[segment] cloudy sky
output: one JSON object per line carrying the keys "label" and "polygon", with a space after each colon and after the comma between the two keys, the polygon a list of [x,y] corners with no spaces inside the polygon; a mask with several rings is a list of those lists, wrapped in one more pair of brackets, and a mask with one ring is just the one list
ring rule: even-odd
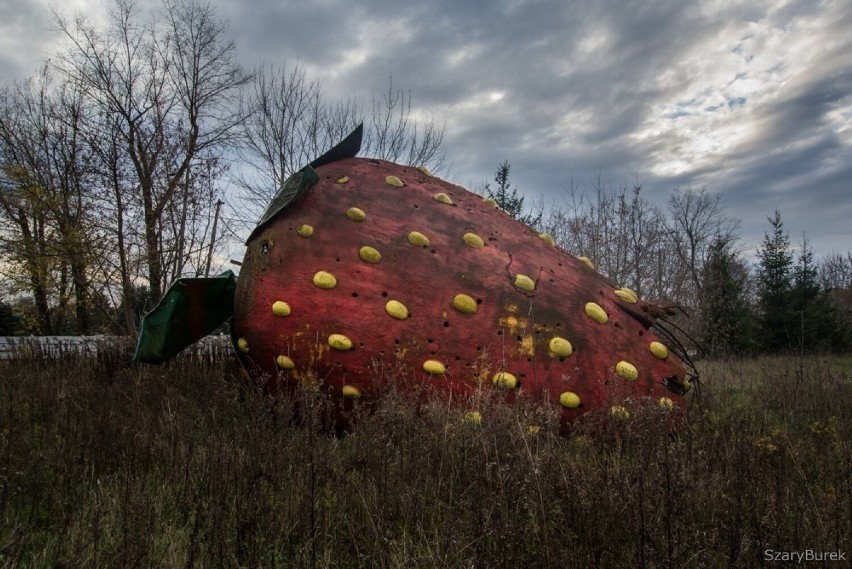
{"label": "cloudy sky", "polygon": [[[778,207],[794,245],[806,234],[818,255],[852,250],[852,32],[852,0],[803,1],[719,0],[686,1],[490,0],[432,0],[424,3],[383,0],[212,0],[220,17],[227,20],[243,61],[250,68],[264,61],[302,64],[330,96],[351,96],[365,102],[385,88],[391,75],[395,86],[411,91],[417,116],[446,123],[445,144],[451,169],[442,176],[469,187],[491,177],[500,161],[509,159],[513,184],[529,198],[558,199],[570,181],[587,189],[596,177],[617,188],[638,181],[647,197],[662,205],[675,187],[702,187],[723,194],[728,213],[742,220],[742,245],[757,247],[769,225],[765,219]],[[50,0],[5,0],[0,6],[0,79],[3,83],[29,76],[56,45],[49,14]],[[104,11],[99,0],[63,0],[61,10],[70,14],[75,8],[95,18]]]}

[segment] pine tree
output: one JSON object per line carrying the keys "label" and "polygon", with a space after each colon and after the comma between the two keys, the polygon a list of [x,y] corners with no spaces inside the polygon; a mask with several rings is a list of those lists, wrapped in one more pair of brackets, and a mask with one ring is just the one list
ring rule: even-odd
{"label": "pine tree", "polygon": [[745,284],[747,269],[732,247],[733,241],[729,236],[717,235],[711,243],[707,261],[703,269],[701,304],[701,310],[703,326],[702,340],[710,355],[715,356],[730,353],[743,353],[749,349],[751,342],[749,309],[745,296]]}
{"label": "pine tree", "polygon": [[798,325],[796,346],[802,353],[820,350],[831,350],[840,351],[848,349],[850,332],[829,293],[820,283],[818,267],[808,240],[804,239],[799,257],[793,272],[793,286],[791,292],[791,306],[795,320]]}
{"label": "pine tree", "polygon": [[758,288],[758,308],[759,312],[758,325],[762,348],[768,352],[778,352],[792,348],[797,335],[794,326],[794,312],[791,306],[793,255],[790,249],[789,238],[784,231],[780,211],[776,210],[773,217],[769,218],[771,232],[765,234],[761,248],[758,252],[759,265],[757,274]]}
{"label": "pine tree", "polygon": [[486,195],[495,201],[499,207],[513,217],[526,224],[532,226],[538,225],[541,221],[542,215],[523,214],[524,197],[518,195],[517,188],[513,188],[509,180],[510,165],[507,159],[498,165],[494,180],[498,186],[493,191],[490,184],[486,182],[485,187]]}
{"label": "pine tree", "polygon": [[805,239],[795,267],[793,271],[793,284],[790,297],[790,304],[795,322],[799,325],[796,331],[796,347],[802,352],[812,350],[820,342],[819,317],[819,301],[820,289],[817,269],[809,242]]}
{"label": "pine tree", "polygon": [[0,336],[13,336],[18,334],[20,330],[20,319],[12,306],[1,300],[0,301]]}

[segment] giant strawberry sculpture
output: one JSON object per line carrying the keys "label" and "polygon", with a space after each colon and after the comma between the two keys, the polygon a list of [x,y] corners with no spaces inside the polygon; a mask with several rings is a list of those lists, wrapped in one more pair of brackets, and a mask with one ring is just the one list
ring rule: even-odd
{"label": "giant strawberry sculpture", "polygon": [[[649,329],[663,312],[625,288],[618,288],[594,270],[589,261],[561,251],[547,235],[542,235],[496,208],[494,203],[430,175],[425,169],[354,157],[360,142],[360,129],[345,142],[289,179],[247,241],[247,250],[233,297],[232,333],[240,360],[269,393],[284,393],[305,382],[322,385],[338,400],[370,398],[380,378],[392,372],[405,390],[431,387],[442,393],[472,393],[484,386],[505,392],[509,399],[526,396],[558,405],[566,424],[587,410],[612,406],[613,381],[622,395],[649,396],[670,407],[688,387],[684,366]],[[178,320],[184,329],[195,329],[184,345],[209,328],[197,301],[184,300],[185,312]],[[140,339],[137,360],[160,361],[160,355],[145,356],[146,339]],[[147,336],[162,338],[162,327],[154,327]]]}

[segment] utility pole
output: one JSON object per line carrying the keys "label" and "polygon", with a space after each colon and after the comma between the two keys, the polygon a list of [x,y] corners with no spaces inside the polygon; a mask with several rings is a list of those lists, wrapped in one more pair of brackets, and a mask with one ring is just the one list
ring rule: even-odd
{"label": "utility pole", "polygon": [[211,266],[213,250],[215,241],[220,208],[223,203],[221,200],[217,200],[212,229],[206,264],[205,277],[209,277],[209,274]]}

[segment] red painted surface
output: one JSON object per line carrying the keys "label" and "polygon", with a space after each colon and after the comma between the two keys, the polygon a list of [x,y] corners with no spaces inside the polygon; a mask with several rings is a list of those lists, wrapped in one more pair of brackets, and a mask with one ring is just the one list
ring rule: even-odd
{"label": "red painted surface", "polygon": [[[574,391],[583,403],[577,410],[560,408],[565,424],[588,410],[613,405],[612,395],[669,397],[679,404],[681,399],[662,384],[667,377],[682,383],[686,371],[674,353],[661,361],[650,352],[649,343],[658,340],[649,330],[656,307],[642,301],[632,305],[616,296],[613,284],[573,256],[539,238],[534,231],[468,191],[411,168],[375,160],[353,158],[317,168],[321,180],[305,196],[284,211],[249,243],[237,286],[233,331],[247,343],[247,351],[238,350],[243,363],[275,393],[301,382],[321,380],[334,396],[343,399],[343,385],[354,386],[365,400],[370,397],[378,369],[397,376],[398,384],[413,390],[430,385],[443,392],[473,392],[481,385],[491,388],[494,373],[505,370],[518,378],[518,386],[505,392],[508,398],[533,397],[558,406],[561,393]],[[557,358],[548,351],[549,341],[556,336],[569,340],[574,354]],[[463,314],[452,306],[456,294],[467,294],[478,303],[475,314]],[[388,300],[398,300],[410,310],[409,319],[397,320],[384,310]],[[329,291],[315,287],[312,278],[320,270],[335,275],[337,286]],[[615,374],[615,365],[625,359],[639,370],[636,381],[628,381]],[[583,311],[587,302],[596,302],[610,318],[605,325],[594,321]],[[336,351],[327,344],[330,334],[342,334],[352,340],[352,350]],[[359,259],[360,247],[370,245],[382,254],[376,265]],[[534,292],[519,291],[512,283],[520,273],[537,283]],[[438,360],[446,366],[446,373],[434,376],[422,370],[425,360]],[[412,230],[422,232],[432,242],[426,247],[412,245],[407,238]],[[466,232],[480,235],[486,246],[474,249],[462,239]],[[284,301],[292,308],[289,316],[275,316],[271,307],[277,301]],[[367,213],[364,221],[351,221],[345,214],[353,206]],[[275,365],[279,355],[288,356],[296,366],[289,371]],[[314,227],[309,239],[296,234],[303,223]],[[435,201],[434,194],[447,193],[454,205]],[[392,174],[406,184],[396,188],[385,181]]]}

